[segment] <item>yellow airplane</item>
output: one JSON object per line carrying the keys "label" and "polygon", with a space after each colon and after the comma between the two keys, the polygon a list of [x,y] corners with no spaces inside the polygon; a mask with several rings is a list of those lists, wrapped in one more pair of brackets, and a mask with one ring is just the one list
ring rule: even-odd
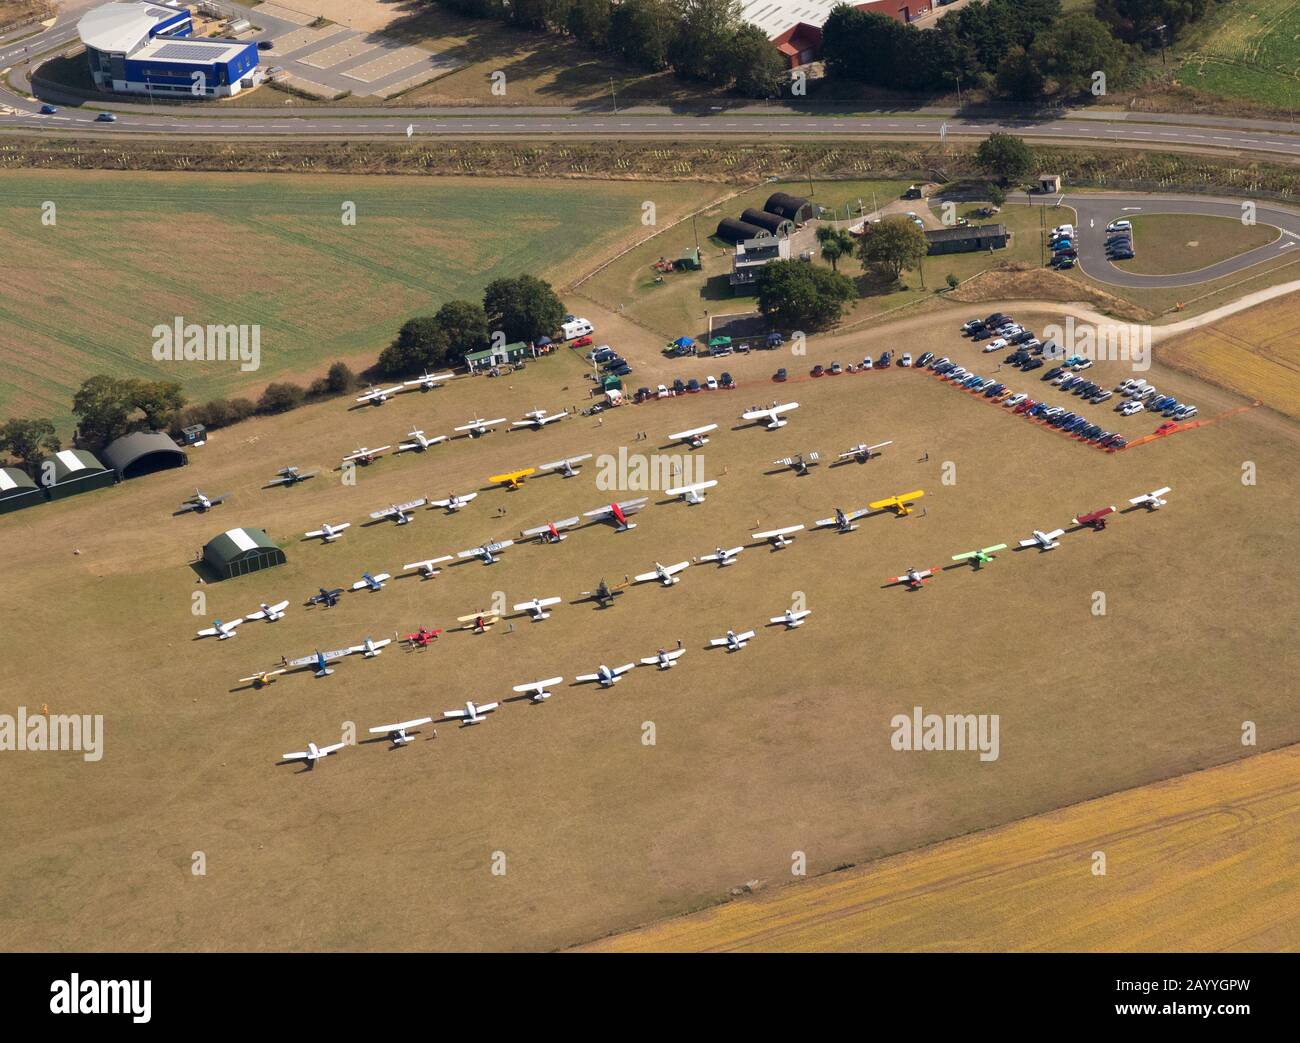
{"label": "yellow airplane", "polygon": [[536,473],[536,468],[530,467],[524,469],[492,476],[488,479],[491,483],[504,485],[509,490],[514,490],[519,488],[525,478]]}
{"label": "yellow airplane", "polygon": [[255,689],[260,689],[272,683],[276,680],[276,676],[285,672],[284,668],[271,671],[262,671],[250,677],[240,679],[242,683],[251,683]]}
{"label": "yellow airplane", "polygon": [[495,624],[499,619],[498,615],[487,612],[479,612],[457,618],[459,622],[465,624],[461,629],[476,629],[486,630]]}
{"label": "yellow airplane", "polygon": [[895,496],[868,504],[870,510],[894,510],[898,516],[905,516],[912,513],[913,508],[910,503],[924,496],[924,490],[917,490],[912,492]]}

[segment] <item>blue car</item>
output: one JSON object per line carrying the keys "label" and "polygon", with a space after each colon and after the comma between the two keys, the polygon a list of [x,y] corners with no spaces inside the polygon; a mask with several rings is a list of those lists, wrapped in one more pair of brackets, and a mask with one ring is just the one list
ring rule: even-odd
{"label": "blue car", "polygon": [[1076,434],[1080,433],[1091,424],[1085,417],[1079,417],[1065,428],[1069,433]]}
{"label": "blue car", "polygon": [[41,114],[48,115],[56,114],[59,111],[57,107],[51,104],[46,103],[41,106],[39,110]]}
{"label": "blue car", "polygon": [[978,375],[974,375],[962,381],[962,387],[967,389],[971,388],[980,383],[985,379]]}

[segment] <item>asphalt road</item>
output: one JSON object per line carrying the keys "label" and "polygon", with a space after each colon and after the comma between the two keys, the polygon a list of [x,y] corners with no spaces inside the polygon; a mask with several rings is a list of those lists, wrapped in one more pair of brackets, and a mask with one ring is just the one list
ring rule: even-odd
{"label": "asphalt road", "polygon": [[[168,105],[95,99],[93,110],[69,97],[54,115],[40,115],[39,104],[6,87],[0,87],[0,129],[33,133],[68,133],[108,137],[130,134],[232,138],[314,137],[344,139],[397,136],[530,138],[559,135],[593,138],[660,137],[753,138],[814,137],[881,137],[913,140],[984,137],[998,130],[1038,141],[1089,141],[1111,145],[1142,145],[1210,152],[1253,153],[1300,161],[1300,134],[1295,126],[1267,121],[1229,121],[1208,117],[1154,114],[1149,118],[1130,113],[1071,112],[1057,118],[960,117],[937,109],[844,116],[805,113],[769,106],[687,113],[666,108],[638,108],[617,113],[581,107],[531,107],[527,109],[384,109],[298,108],[290,118],[283,108],[233,108],[200,103],[191,109]],[[52,28],[17,44],[0,44],[0,69],[22,65],[31,56],[72,41],[76,38],[75,15],[64,15]],[[96,123],[98,111],[109,107],[120,115],[117,123]]]}
{"label": "asphalt road", "polygon": [[[1257,224],[1275,227],[1279,232],[1279,239],[1194,272],[1165,275],[1143,275],[1125,271],[1112,264],[1105,254],[1105,226],[1113,220],[1151,214],[1198,214],[1242,220],[1243,200],[1217,200],[1211,198],[1097,194],[1088,193],[1033,198],[1032,202],[1042,204],[1061,202],[1075,209],[1079,268],[1090,277],[1104,283],[1130,288],[1173,288],[1200,284],[1234,274],[1288,252],[1300,252],[1300,213],[1261,202],[1256,204],[1255,220]],[[1134,244],[1140,258],[1143,247],[1139,237]],[[1024,197],[1016,197],[1018,201],[1031,201]]]}

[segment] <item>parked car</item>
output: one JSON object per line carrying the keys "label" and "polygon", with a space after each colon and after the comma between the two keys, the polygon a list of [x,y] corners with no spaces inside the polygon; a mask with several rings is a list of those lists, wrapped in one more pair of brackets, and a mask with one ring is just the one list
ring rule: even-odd
{"label": "parked car", "polygon": [[1004,339],[1000,338],[991,342],[982,349],[985,353],[1003,349],[1008,346],[1008,341]]}
{"label": "parked car", "polygon": [[999,383],[994,383],[993,385],[984,389],[983,394],[989,398],[993,398],[1007,390],[1005,384]]}
{"label": "parked car", "polygon": [[810,375],[815,378],[822,376],[825,372],[825,367],[821,364],[815,364],[811,371]]}
{"label": "parked car", "polygon": [[1064,366],[1058,365],[1049,370],[1040,378],[1045,381],[1052,380],[1064,373],[1065,371]]}
{"label": "parked car", "polygon": [[592,337],[584,335],[576,339],[570,343],[570,346],[576,348],[582,348],[591,346],[594,343]]}
{"label": "parked car", "polygon": [[984,325],[983,320],[977,319],[972,319],[964,323],[961,327],[961,332],[964,334],[969,334],[974,330]]}
{"label": "parked car", "polygon": [[923,368],[927,366],[935,356],[930,352],[925,352],[915,361],[915,366],[918,368]]}
{"label": "parked car", "polygon": [[1028,372],[1044,366],[1043,360],[1039,358],[1031,358],[1023,367],[1024,372]]}
{"label": "parked car", "polygon": [[675,394],[680,395],[685,393],[685,385],[682,380],[679,378],[674,380],[672,388]]}
{"label": "parked car", "polygon": [[930,362],[927,367],[933,370],[937,370],[939,366],[949,363],[950,361],[949,357],[944,356]]}
{"label": "parked car", "polygon": [[731,390],[736,388],[736,382],[729,372],[724,371],[718,379],[722,389]]}
{"label": "parked car", "polygon": [[686,389],[687,393],[697,393],[702,389],[698,379],[692,378],[687,382]]}
{"label": "parked car", "polygon": [[832,363],[828,371],[829,375],[839,375],[844,371],[838,362],[832,362]]}
{"label": "parked car", "polygon": [[786,368],[782,367],[775,372],[772,379],[777,382],[785,382],[788,378],[788,373]]}
{"label": "parked car", "polygon": [[868,356],[863,359],[859,366],[860,371],[868,371],[873,369],[873,360]]}
{"label": "parked car", "polygon": [[1092,395],[1092,401],[1099,404],[1106,401],[1114,395],[1112,391],[1105,389],[1101,389]]}
{"label": "parked car", "polygon": [[715,377],[711,375],[706,377],[705,386],[708,390],[717,390],[719,386]]}
{"label": "parked car", "polygon": [[1023,414],[1028,412],[1036,407],[1039,404],[1030,398],[1025,398],[1013,407],[1013,412],[1017,414]]}
{"label": "parked car", "polygon": [[898,365],[902,367],[912,367],[912,356],[908,353],[904,353],[899,360]]}
{"label": "parked car", "polygon": [[1024,402],[1028,401],[1028,396],[1024,393],[1018,393],[1012,395],[1005,400],[1003,404],[1009,408],[1013,408],[1020,405]]}
{"label": "parked car", "polygon": [[891,352],[886,351],[881,354],[877,364],[881,368],[888,368],[891,363]]}
{"label": "parked car", "polygon": [[1179,421],[1183,421],[1195,417],[1198,413],[1197,407],[1190,405],[1183,405],[1174,414],[1174,418]]}

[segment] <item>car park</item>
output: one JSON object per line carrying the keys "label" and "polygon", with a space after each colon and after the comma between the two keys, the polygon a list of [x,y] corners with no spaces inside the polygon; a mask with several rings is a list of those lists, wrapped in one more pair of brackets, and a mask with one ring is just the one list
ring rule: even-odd
{"label": "car park", "polygon": [[1029,401],[1028,395],[1024,393],[1015,393],[1004,401],[1004,405],[1013,408],[1020,405],[1025,402]]}
{"label": "car park", "polygon": [[714,376],[710,375],[706,377],[705,386],[708,390],[717,390],[719,386],[718,382]]}

